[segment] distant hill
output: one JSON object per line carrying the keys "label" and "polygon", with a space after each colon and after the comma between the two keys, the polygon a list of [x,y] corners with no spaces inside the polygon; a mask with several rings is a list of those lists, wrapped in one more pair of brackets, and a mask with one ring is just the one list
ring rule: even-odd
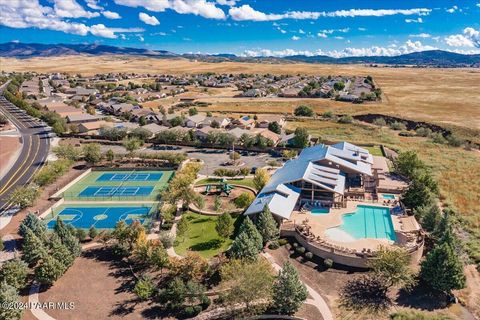
{"label": "distant hill", "polygon": [[0,57],[7,57],[25,58],[38,57],[45,57],[82,54],[101,55],[113,54],[118,55],[132,55],[154,57],[182,57],[187,59],[214,62],[234,61],[239,62],[284,63],[293,63],[297,62],[314,63],[345,64],[372,64],[428,66],[449,67],[480,67],[480,54],[474,55],[467,55],[439,50],[435,50],[419,52],[394,56],[372,56],[335,58],[323,55],[313,56],[298,55],[285,57],[281,58],[277,57],[242,57],[227,53],[210,55],[202,54],[178,54],[163,50],[155,50],[92,44],[29,44],[9,42],[0,44]]}
{"label": "distant hill", "polygon": [[97,55],[112,54],[123,54],[149,56],[166,56],[170,57],[179,56],[176,54],[168,51],[158,50],[152,50],[135,48],[111,46],[106,45],[88,44],[29,44],[9,42],[7,43],[0,44],[0,56],[5,57],[30,58],[31,57],[45,57],[66,55],[87,54]]}

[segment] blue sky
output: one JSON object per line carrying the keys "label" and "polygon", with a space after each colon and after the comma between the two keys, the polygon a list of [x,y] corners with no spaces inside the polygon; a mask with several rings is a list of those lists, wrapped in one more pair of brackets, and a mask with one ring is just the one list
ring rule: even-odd
{"label": "blue sky", "polygon": [[338,57],[357,55],[393,55],[425,50],[440,49],[464,53],[480,53],[480,0],[435,1],[345,0],[330,1],[324,0],[0,0],[0,42],[18,41],[25,43],[93,43],[167,50],[179,53],[232,53],[249,56],[266,55],[284,56],[294,54],[325,54]]}

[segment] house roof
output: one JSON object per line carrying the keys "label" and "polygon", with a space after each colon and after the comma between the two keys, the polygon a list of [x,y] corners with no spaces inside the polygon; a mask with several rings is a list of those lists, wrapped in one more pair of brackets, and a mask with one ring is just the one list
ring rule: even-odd
{"label": "house roof", "polygon": [[168,128],[168,127],[157,125],[159,124],[153,123],[148,124],[141,127],[145,129],[146,129],[154,134],[155,134],[161,131],[169,129]]}
{"label": "house roof", "polygon": [[274,192],[264,193],[259,194],[253,202],[246,211],[245,214],[248,215],[254,214],[262,211],[267,204],[272,213],[285,219],[289,219],[291,214],[300,195],[300,189],[296,188],[292,186],[287,186],[283,184],[279,184]]}
{"label": "house roof", "polygon": [[101,128],[102,127],[113,127],[113,123],[102,120],[99,121],[89,122],[79,124],[79,127],[86,129],[84,130],[87,131],[96,130]]}
{"label": "house roof", "polygon": [[200,123],[206,119],[206,116],[202,114],[195,114],[197,115],[189,116],[187,119],[187,121],[191,121],[198,124],[199,123]]}
{"label": "house roof", "polygon": [[99,116],[95,116],[87,113],[83,113],[81,114],[76,114],[68,115],[67,117],[67,121],[70,122],[87,121],[101,118]]}

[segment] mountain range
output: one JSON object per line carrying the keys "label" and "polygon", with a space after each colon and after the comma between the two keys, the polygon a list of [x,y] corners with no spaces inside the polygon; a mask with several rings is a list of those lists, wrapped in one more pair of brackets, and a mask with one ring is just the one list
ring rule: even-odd
{"label": "mountain range", "polygon": [[258,62],[277,63],[294,62],[317,63],[340,64],[372,64],[403,65],[426,66],[449,67],[480,67],[480,54],[468,55],[439,50],[434,50],[417,52],[395,56],[372,56],[336,58],[324,55],[311,56],[299,55],[283,57],[247,57],[237,56],[233,54],[218,54],[214,55],[200,54],[178,54],[170,51],[123,47],[93,44],[44,44],[7,42],[0,45],[0,57],[30,58],[35,57],[47,57],[84,54],[93,55],[130,55],[163,58],[182,58],[213,62],[235,61],[240,62]]}

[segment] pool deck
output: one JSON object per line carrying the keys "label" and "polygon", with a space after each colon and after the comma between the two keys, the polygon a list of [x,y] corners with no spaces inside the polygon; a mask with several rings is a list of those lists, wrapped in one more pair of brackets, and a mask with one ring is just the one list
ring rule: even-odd
{"label": "pool deck", "polygon": [[[313,215],[310,211],[306,211],[305,213],[297,211],[292,212],[291,219],[296,224],[302,224],[305,219],[308,220],[307,225],[311,227],[310,232],[334,245],[340,246],[361,251],[364,249],[376,250],[381,245],[391,245],[395,242],[387,239],[364,238],[366,239],[352,239],[352,237],[346,234],[336,233],[336,236],[341,237],[341,241],[333,239],[326,234],[326,230],[331,228],[340,226],[342,223],[342,215],[355,212],[358,205],[385,207],[381,201],[377,203],[357,201],[347,201],[347,207],[338,209],[331,208],[329,214],[321,214]],[[393,226],[395,231],[401,231],[400,221],[398,216],[392,215]]]}

